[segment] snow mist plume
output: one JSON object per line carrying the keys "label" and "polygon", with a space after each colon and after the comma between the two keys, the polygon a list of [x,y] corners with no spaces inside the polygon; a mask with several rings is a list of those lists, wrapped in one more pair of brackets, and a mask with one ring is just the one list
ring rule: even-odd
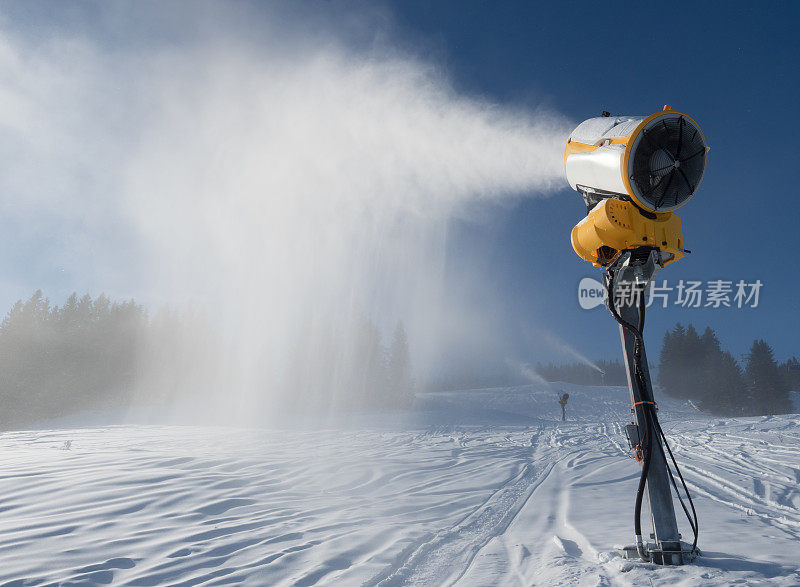
{"label": "snow mist plume", "polygon": [[550,387],[550,383],[540,375],[528,364],[510,358],[506,358],[506,363],[511,369],[530,383],[540,384],[546,387]]}
{"label": "snow mist plume", "polygon": [[594,369],[599,372],[604,374],[604,371],[585,356],[565,342],[561,340],[551,333],[544,332],[540,334],[547,342],[551,349],[558,351],[569,357],[576,359],[580,362]]}
{"label": "snow mist plume", "polygon": [[[107,9],[101,26],[125,31],[128,41],[108,48],[109,30],[96,35],[58,28],[44,39],[5,29],[0,47],[0,74],[6,86],[0,104],[3,134],[14,137],[16,148],[4,148],[2,207],[30,230],[55,234],[49,263],[68,272],[74,287],[142,297],[150,303],[189,303],[206,308],[224,343],[213,355],[185,368],[195,375],[192,393],[210,413],[236,418],[275,408],[288,385],[287,364],[299,361],[303,387],[344,394],[351,381],[340,367],[357,349],[364,316],[388,333],[400,319],[406,324],[416,377],[420,380],[448,337],[440,326],[459,309],[439,307],[447,223],[477,203],[544,194],[561,187],[561,151],[568,126],[557,116],[502,107],[480,98],[460,95],[433,65],[375,41],[365,47],[334,31],[334,23],[317,20],[311,32],[294,17],[270,8],[259,14],[231,15],[227,5],[208,4],[176,19],[159,21],[165,41],[147,36],[155,24],[140,13],[129,24],[121,8]],[[244,20],[258,35],[238,33]],[[337,402],[313,396],[295,402]],[[147,43],[129,41],[138,31]]]}

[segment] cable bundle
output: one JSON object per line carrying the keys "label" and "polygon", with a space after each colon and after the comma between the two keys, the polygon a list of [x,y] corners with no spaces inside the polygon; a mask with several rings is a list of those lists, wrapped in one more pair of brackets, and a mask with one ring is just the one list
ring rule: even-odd
{"label": "cable bundle", "polygon": [[[639,445],[634,450],[642,454],[642,470],[636,496],[634,519],[637,552],[644,562],[649,562],[651,558],[644,548],[641,529],[641,508],[647,476],[649,472],[654,430],[657,435],[655,445],[664,457],[668,474],[694,535],[691,553],[696,553],[699,528],[698,517],[686,483],[659,422],[654,401],[640,401],[633,405],[641,404],[644,417],[644,434],[640,435]],[[607,296],[607,306],[617,322],[634,336],[635,341],[633,357],[634,381],[641,399],[649,396],[642,361],[642,350],[644,346],[643,332],[645,319],[645,295],[639,296],[639,317],[638,326],[634,326],[622,318],[616,308],[614,297],[616,274],[610,269],[606,280]],[[659,438],[663,441],[675,469],[680,479],[692,512],[691,516],[678,489],[673,473],[668,464]]]}

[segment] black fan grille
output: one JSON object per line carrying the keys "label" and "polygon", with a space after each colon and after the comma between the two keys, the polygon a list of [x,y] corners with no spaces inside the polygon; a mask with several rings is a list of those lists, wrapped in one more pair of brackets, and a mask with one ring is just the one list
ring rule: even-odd
{"label": "black fan grille", "polygon": [[634,150],[630,169],[631,186],[641,203],[656,211],[671,210],[679,206],[693,195],[701,180],[705,169],[706,145],[701,133],[691,120],[682,115],[672,116],[665,115],[660,117],[643,129]]}

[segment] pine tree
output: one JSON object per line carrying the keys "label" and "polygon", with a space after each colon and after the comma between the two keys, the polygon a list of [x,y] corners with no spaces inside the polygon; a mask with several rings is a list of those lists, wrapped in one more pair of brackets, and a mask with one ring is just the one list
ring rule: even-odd
{"label": "pine tree", "polygon": [[388,364],[388,387],[393,396],[391,404],[397,407],[409,407],[414,399],[414,388],[411,371],[411,364],[407,338],[403,323],[399,322],[396,327],[389,351]]}
{"label": "pine tree", "polygon": [[689,324],[686,329],[685,341],[681,353],[681,360],[682,368],[680,372],[681,385],[683,392],[683,397],[690,399],[698,399],[698,389],[701,384],[699,376],[706,358],[704,344],[700,336],[692,324]]}
{"label": "pine tree", "polygon": [[672,396],[677,396],[678,383],[676,375],[680,366],[676,364],[678,360],[678,346],[682,343],[683,333],[679,329],[683,327],[678,323],[675,328],[674,332],[666,331],[664,335],[659,359],[658,382],[666,394]]}
{"label": "pine tree", "polygon": [[679,322],[664,340],[665,348],[662,348],[658,378],[659,383],[668,395],[681,399],[692,399],[695,395],[697,383],[696,376],[702,360],[702,343],[695,329],[691,324],[685,329]]}
{"label": "pine tree", "polygon": [[794,356],[789,359],[780,365],[780,370],[784,378],[785,384],[790,391],[800,391],[800,361]]}
{"label": "pine tree", "polygon": [[707,326],[699,340],[698,352],[699,358],[699,367],[695,375],[696,381],[690,387],[693,399],[701,409],[713,412],[722,400],[721,395],[724,394],[724,389],[720,389],[719,385],[722,374],[722,351],[720,342],[715,332]]}
{"label": "pine tree", "polygon": [[752,400],[753,415],[785,414],[791,412],[791,403],[785,381],[778,369],[773,350],[763,338],[754,341],[746,360],[745,376]]}
{"label": "pine tree", "polygon": [[701,337],[703,359],[700,371],[697,375],[698,385],[695,392],[699,408],[717,415],[742,415],[749,403],[747,389],[741,368],[733,356],[728,352],[722,350],[720,342],[712,329],[708,326]]}
{"label": "pine tree", "polygon": [[360,409],[372,406],[382,407],[384,403],[383,396],[385,392],[386,353],[381,341],[381,334],[377,326],[369,320],[364,319],[361,326],[361,331],[355,359],[358,364],[358,369],[362,375],[359,384],[361,390],[359,394],[362,403],[355,405]]}
{"label": "pine tree", "polygon": [[716,397],[714,405],[708,406],[709,411],[716,414],[730,416],[736,416],[745,415],[751,402],[742,369],[738,362],[730,352],[724,351],[718,358],[716,364],[710,368],[716,372]]}

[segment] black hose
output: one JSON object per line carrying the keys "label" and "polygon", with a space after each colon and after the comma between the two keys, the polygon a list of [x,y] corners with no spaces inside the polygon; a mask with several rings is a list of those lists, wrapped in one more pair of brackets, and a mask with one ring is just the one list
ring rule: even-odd
{"label": "black hose", "polygon": [[[642,412],[644,417],[645,433],[640,440],[643,464],[635,502],[634,522],[637,545],[637,552],[644,562],[650,562],[650,556],[644,551],[641,529],[641,509],[646,482],[649,471],[653,442],[653,428],[658,434],[655,439],[659,450],[665,458],[665,464],[671,481],[694,535],[691,553],[696,553],[699,529],[699,520],[690,493],[658,419],[652,403],[643,403]],[[644,398],[648,396],[641,355],[644,344],[643,334],[645,318],[645,300],[643,291],[639,303],[639,323],[636,327],[624,320],[617,311],[614,299],[615,272],[609,270],[606,286],[607,290],[607,306],[616,321],[633,335],[635,340],[633,361],[634,381],[639,393],[639,397]],[[692,511],[690,516],[679,491],[672,472],[666,461],[666,456],[659,440],[663,441],[682,484]]]}
{"label": "black hose", "polygon": [[[641,526],[641,511],[645,487],[650,465],[650,447],[652,444],[652,429],[647,425],[646,437],[640,441],[642,445],[643,464],[636,495],[634,514],[634,520],[635,534],[639,539],[642,535]],[[643,552],[639,552],[641,558],[649,562],[643,554]]]}
{"label": "black hose", "polygon": [[672,484],[675,490],[694,535],[691,553],[697,552],[697,546],[699,530],[699,520],[693,502],[692,498],[682,474],[659,422],[656,417],[655,425],[662,439],[681,482],[692,512],[691,518],[681,496],[671,470],[667,467]]}
{"label": "black hose", "polygon": [[[635,519],[635,536],[642,537],[641,524],[641,511],[645,487],[649,472],[652,454],[653,436],[652,418],[649,404],[642,404],[645,421],[645,429],[646,441],[642,448],[643,465],[637,492],[634,515]],[[645,319],[645,308],[642,295],[642,301],[639,305],[637,332],[639,336],[635,339],[634,352],[634,362],[635,368],[634,372],[637,382],[640,398],[646,398],[646,387],[641,366],[641,357],[643,345],[643,334]],[[643,541],[637,539],[637,551],[643,561],[649,562],[650,558],[645,551]],[[640,549],[638,542],[642,542]]]}

